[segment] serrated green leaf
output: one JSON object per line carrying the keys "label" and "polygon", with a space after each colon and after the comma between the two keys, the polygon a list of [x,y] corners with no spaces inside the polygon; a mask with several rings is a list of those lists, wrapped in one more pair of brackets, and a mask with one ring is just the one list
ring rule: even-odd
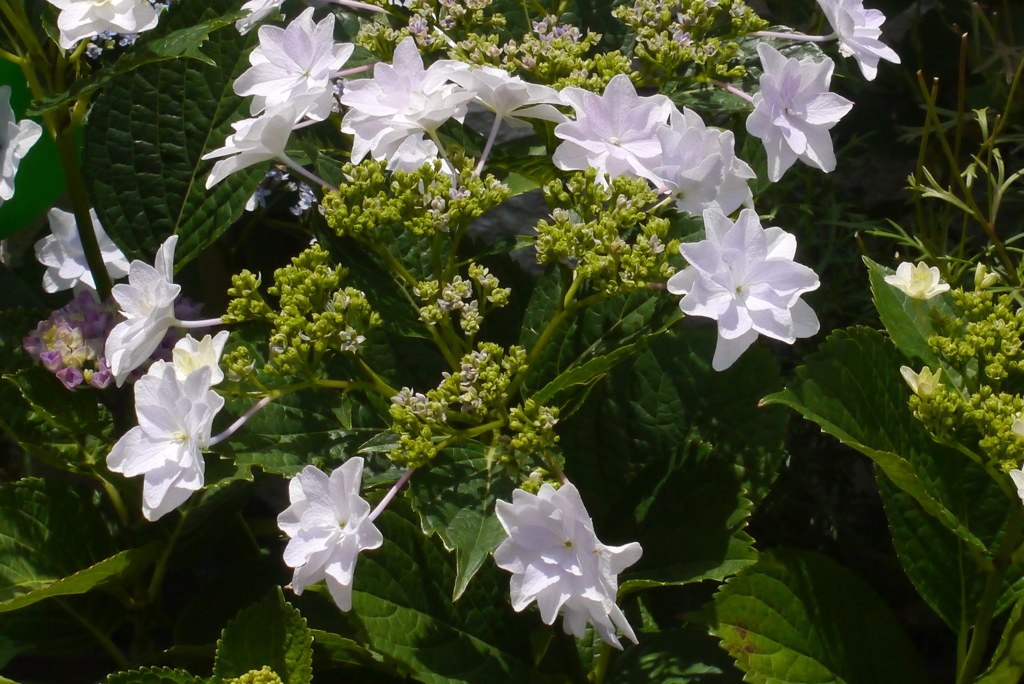
{"label": "serrated green leaf", "polygon": [[452,603],[450,596],[456,573],[453,561],[436,540],[425,537],[416,525],[395,513],[401,506],[395,502],[375,521],[385,537],[382,548],[361,555],[356,570],[352,611],[345,616],[356,628],[369,648],[401,664],[419,681],[429,684],[472,684],[489,681],[534,682],[539,678],[531,667],[531,645],[523,621],[537,619],[533,616],[516,616],[508,602],[508,576],[489,565],[482,569],[458,602]]}
{"label": "serrated green leaf", "polygon": [[163,667],[159,668],[145,667],[138,670],[121,672],[109,675],[106,680],[107,684],[204,684],[204,680],[191,674],[184,670],[172,669]]}
{"label": "serrated green leaf", "polygon": [[447,549],[456,552],[456,578],[452,598],[459,601],[470,581],[489,556],[506,536],[493,511],[496,499],[510,499],[515,484],[503,471],[495,468],[495,458],[483,445],[476,442],[468,442],[447,449],[430,463],[429,468],[420,469],[410,480],[409,501],[420,517],[422,529],[427,534],[437,534]]}
{"label": "serrated green leaf", "polygon": [[[240,216],[264,173],[258,166],[234,173],[208,192],[204,185],[215,160],[201,161],[203,155],[221,146],[231,130],[230,124],[248,116],[248,104],[233,92],[232,83],[248,66],[247,51],[257,40],[256,31],[242,37],[234,30],[220,30],[212,33],[202,49],[216,67],[190,58],[155,62],[114,77],[93,106],[86,129],[83,156],[90,161],[87,180],[100,220],[107,232],[129,257],[150,260],[160,244],[173,233],[180,236],[174,260],[179,267],[197,256]],[[220,18],[238,9],[232,0],[180,0],[158,30],[161,37]]]}
{"label": "serrated green leaf", "polygon": [[1021,596],[1016,603],[1005,626],[998,645],[987,670],[976,680],[976,684],[1018,684],[1024,675],[1024,596]]}
{"label": "serrated green leaf", "polygon": [[[893,274],[892,270],[882,266],[864,256],[864,261],[868,268],[873,299],[881,320],[896,347],[909,359],[925,365],[935,370],[941,368],[944,376],[961,389],[964,382],[958,370],[948,365],[928,347],[928,337],[945,334],[942,321],[956,321],[961,315],[956,308],[949,293],[940,294],[925,300],[912,298],[884,281],[885,276]],[[914,371],[921,370],[915,363]]]}
{"label": "serrated green leaf", "polygon": [[881,334],[866,328],[852,328],[835,332],[797,371],[797,376],[784,391],[765,397],[765,403],[787,405],[819,425],[826,432],[870,457],[894,484],[915,498],[923,508],[981,553],[987,553],[996,531],[978,528],[973,513],[978,502],[967,495],[962,486],[965,471],[974,471],[972,482],[986,476],[976,464],[954,450],[934,443],[907,407],[910,391],[898,372],[906,358]]}
{"label": "serrated green leaf", "polygon": [[[16,610],[51,597],[82,594],[102,586],[115,579],[124,579],[136,574],[155,561],[161,549],[161,545],[155,542],[141,548],[122,551],[111,557],[68,576],[51,582],[10,599],[0,602],[0,613]],[[34,579],[27,584],[5,589],[5,593],[38,585],[42,580]]]}
{"label": "serrated green leaf", "polygon": [[37,414],[53,427],[70,434],[80,436],[83,441],[87,435],[111,435],[113,422],[108,410],[100,403],[98,393],[87,389],[72,392],[66,389],[54,375],[40,366],[33,366],[13,374],[4,376],[4,380],[12,382]]}
{"label": "serrated green leaf", "polygon": [[681,627],[654,633],[639,633],[640,645],[627,650],[623,655],[615,659],[605,681],[611,684],[741,684],[743,674],[735,668],[731,658],[717,646],[716,639],[708,634],[706,630],[690,623]]}
{"label": "serrated green leaf", "polygon": [[920,684],[930,681],[918,654],[890,610],[862,580],[835,563],[810,552],[777,549],[762,555],[760,560],[723,585],[705,612],[712,632],[722,640],[722,647],[734,658],[750,684],[791,684],[813,682],[834,682],[838,684]]}
{"label": "serrated green leaf", "polygon": [[285,684],[309,684],[312,677],[312,636],[304,618],[286,601],[279,587],[262,601],[240,612],[238,616],[226,626],[218,643],[214,672],[215,677],[225,679],[239,677],[247,672],[269,666]]}

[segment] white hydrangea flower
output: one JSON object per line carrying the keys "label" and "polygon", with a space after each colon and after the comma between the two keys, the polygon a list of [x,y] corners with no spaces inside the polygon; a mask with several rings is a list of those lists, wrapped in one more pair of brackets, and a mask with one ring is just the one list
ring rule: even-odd
{"label": "white hydrangea flower", "polygon": [[837,163],[829,130],[852,108],[853,103],[829,90],[834,63],[826,57],[821,63],[808,58],[801,60],[785,57],[764,41],[756,46],[764,71],[760,79],[760,91],[753,96],[754,110],[747,119],[746,126],[749,133],[763,140],[768,156],[769,179],[776,183],[798,159],[825,172],[833,171]]}
{"label": "white hydrangea flower", "polygon": [[383,536],[370,519],[371,506],[359,495],[364,460],[358,456],[349,459],[328,476],[316,467],[308,466],[289,482],[290,506],[278,516],[278,526],[291,538],[284,552],[285,564],[295,569],[290,588],[299,595],[310,585],[325,579],[332,598],[341,610],[348,611],[352,606],[352,590],[355,565],[360,551],[379,548],[383,542]]}
{"label": "white hydrangea flower", "polygon": [[218,364],[229,336],[229,331],[219,331],[216,336],[205,335],[201,341],[194,338],[189,334],[176,343],[172,351],[172,362],[179,379],[183,382],[193,373],[202,368],[209,368],[211,372],[210,385],[216,385],[223,381],[225,375]]}
{"label": "white hydrangea flower", "polygon": [[21,161],[41,136],[42,130],[40,125],[29,119],[23,119],[20,124],[16,120],[13,109],[10,104],[11,87],[4,85],[0,87],[0,205],[14,196],[15,188],[15,177]]}
{"label": "white hydrangea flower", "polygon": [[[52,293],[73,288],[77,292],[83,289],[95,290],[95,284],[84,251],[73,214],[54,207],[48,213],[51,234],[35,243],[36,259],[47,268],[43,276],[43,287],[46,292]],[[94,210],[90,208],[90,215],[103,260],[112,281],[129,275],[129,264],[125,256],[104,231]]]}
{"label": "white hydrangea flower", "polygon": [[880,10],[864,9],[863,0],[817,0],[838,38],[841,54],[846,57],[854,56],[866,80],[872,80],[876,77],[879,60],[883,59],[896,64],[901,64],[898,54],[879,40],[881,33],[881,26],[886,18]]}
{"label": "white hydrangea flower", "polygon": [[522,118],[535,118],[560,123],[567,121],[567,117],[553,106],[564,104],[559,92],[547,86],[527,82],[503,69],[475,65],[466,70],[458,70],[450,73],[450,79],[474,95],[474,101],[496,114],[501,120],[522,123]]}
{"label": "white hydrangea flower", "polygon": [[173,283],[173,256],[178,236],[172,235],[159,247],[153,267],[139,260],[132,261],[129,267],[128,284],[118,284],[113,287],[112,293],[125,320],[115,326],[107,337],[104,355],[118,386],[122,386],[129,374],[147,360],[160,343],[169,327],[177,322],[174,313],[174,302],[180,292],[180,286]]}
{"label": "white hydrangea flower", "polygon": [[819,323],[813,310],[799,297],[818,288],[820,280],[811,269],[793,261],[797,244],[794,236],[777,227],[763,228],[756,213],[750,209],[744,209],[735,223],[719,211],[710,208],[703,213],[706,239],[696,243],[683,243],[679,250],[690,264],[667,282],[668,291],[684,296],[679,305],[685,314],[711,318],[718,321],[718,340],[712,364],[714,369],[720,371],[730,367],[760,334],[791,344],[797,339],[813,335],[819,330]]}
{"label": "white hydrangea flower", "polygon": [[560,611],[563,615],[563,627],[566,633],[583,638],[588,621],[605,642],[622,649],[615,632],[616,628],[629,640],[638,643],[635,634],[616,602],[619,574],[641,558],[642,550],[637,542],[617,547],[606,546],[597,539],[591,519],[574,485],[567,483],[557,490],[549,484],[542,485],[537,495],[518,489],[514,491],[512,504],[501,500],[496,503],[496,515],[508,536],[493,553],[496,565],[512,573],[511,597],[514,610],[521,611],[536,600],[543,621],[550,626]]}
{"label": "white hydrangea flower", "polygon": [[247,33],[275,10],[282,6],[285,0],[249,0],[241,6],[241,10],[249,10],[249,14],[241,19],[237,20],[235,25],[238,32],[243,35]]}
{"label": "white hydrangea flower", "polygon": [[139,424],[123,436],[113,447],[106,459],[109,470],[131,477],[144,474],[142,511],[147,520],[157,520],[186,501],[193,492],[203,487],[205,464],[201,451],[209,442],[214,418],[224,405],[224,398],[210,389],[211,371],[204,367],[181,382],[172,365],[158,360],[135,385],[135,406]]}
{"label": "white hydrangea flower", "polygon": [[651,169],[659,164],[662,151],[657,132],[667,121],[673,108],[671,101],[664,95],[639,97],[627,75],[621,74],[612,77],[602,96],[580,88],[570,87],[561,90],[562,97],[576,111],[576,120],[560,124],[555,129],[555,135],[563,140],[553,155],[553,163],[562,170],[585,170],[591,167],[597,168],[602,183],[605,174],[612,178],[622,175],[646,178],[657,181]]}
{"label": "white hydrangea flower", "polygon": [[309,8],[283,28],[263,25],[259,30],[260,45],[250,53],[249,61],[253,66],[236,79],[233,85],[234,91],[239,96],[253,96],[250,113],[255,115],[269,108],[280,106],[307,95],[313,96],[306,111],[298,114],[319,121],[325,119],[330,115],[334,100],[332,74],[340,69],[351,56],[355,45],[334,42],[335,15],[330,14],[318,23],[313,22],[313,8]]}
{"label": "white hydrangea flower", "polygon": [[901,366],[900,371],[902,376],[914,393],[922,399],[927,399],[932,396],[941,384],[941,368],[933,374],[929,367],[923,367],[920,373],[915,373],[909,366]]}
{"label": "white hydrangea flower", "polygon": [[1009,470],[1009,474],[1017,490],[1018,497],[1024,502],[1024,470],[1020,469]]}
{"label": "white hydrangea flower", "polygon": [[[373,78],[348,81],[340,100],[349,109],[343,117],[341,131],[354,136],[351,160],[356,164],[369,154],[375,159],[386,159],[390,161],[411,135],[421,142],[424,133],[431,137],[441,124],[453,118],[461,122],[466,114],[466,103],[475,96],[449,81],[455,71],[469,69],[467,64],[443,59],[425,69],[414,39],[410,37],[403,40],[396,48],[392,65],[379,63],[374,66]],[[413,142],[413,147],[424,153],[433,148],[435,159],[437,154],[434,143]]]}
{"label": "white hydrangea flower", "polygon": [[227,137],[223,146],[203,156],[204,160],[227,157],[216,162],[206,181],[206,188],[210,189],[228,176],[242,169],[274,159],[284,160],[286,156],[285,150],[292,131],[306,106],[313,98],[306,96],[298,98],[291,103],[267,111],[257,118],[246,119],[232,124],[235,132]]}
{"label": "white hydrangea flower", "polygon": [[59,42],[60,47],[70,51],[80,40],[101,34],[106,31],[117,33],[140,33],[154,28],[158,25],[159,14],[152,4],[146,0],[47,0],[61,11],[56,22],[60,31]]}
{"label": "white hydrangea flower", "polygon": [[939,269],[933,266],[929,267],[924,261],[915,265],[909,262],[903,262],[898,266],[895,274],[885,276],[884,281],[903,292],[911,298],[925,300],[950,290],[950,285],[942,281]]}

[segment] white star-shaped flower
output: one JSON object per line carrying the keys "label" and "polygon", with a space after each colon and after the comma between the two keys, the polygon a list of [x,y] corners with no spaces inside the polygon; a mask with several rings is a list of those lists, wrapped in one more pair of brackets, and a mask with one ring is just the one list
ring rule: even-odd
{"label": "white star-shaped flower", "polygon": [[584,170],[591,167],[598,169],[600,180],[606,174],[612,178],[622,175],[647,178],[656,181],[652,168],[660,163],[661,147],[657,132],[667,121],[673,108],[671,101],[664,95],[639,97],[628,76],[621,74],[612,77],[602,96],[580,88],[571,87],[561,90],[562,97],[576,111],[576,120],[560,124],[555,129],[555,135],[563,140],[553,155],[553,161],[558,168],[565,170]]}
{"label": "white star-shaped flower", "polygon": [[450,74],[450,79],[474,95],[474,101],[491,111],[504,121],[524,123],[519,119],[526,118],[535,118],[560,123],[567,121],[567,117],[552,106],[564,104],[559,92],[547,86],[527,82],[503,69],[474,65],[468,69],[456,71]]}
{"label": "white star-shaped flower", "polygon": [[760,79],[761,90],[752,97],[755,108],[746,121],[746,127],[749,133],[763,140],[768,156],[769,179],[776,183],[797,159],[826,172],[834,171],[836,160],[829,131],[852,107],[854,103],[829,91],[834,64],[828,57],[821,62],[805,59],[787,58],[765,42],[760,42],[757,47],[764,71]]}
{"label": "white star-shaped flower", "polygon": [[838,37],[841,53],[847,57],[854,56],[866,80],[873,80],[877,73],[877,68],[880,58],[896,64],[901,64],[898,54],[879,40],[885,17],[881,11],[863,8],[863,0],[817,0]]}
{"label": "white star-shaped flower", "polygon": [[926,366],[922,369],[920,373],[915,373],[909,366],[901,366],[900,371],[902,376],[914,393],[922,399],[927,399],[932,396],[941,384],[941,368],[933,374],[930,368]]}
{"label": "white star-shaped flower", "polygon": [[298,114],[319,121],[330,115],[334,99],[332,76],[351,57],[355,45],[333,42],[335,15],[330,14],[317,24],[313,20],[314,8],[308,8],[285,27],[263,26],[259,29],[260,45],[250,54],[249,61],[253,66],[236,79],[233,88],[238,96],[254,96],[249,113],[256,115],[265,109],[283,105],[303,96],[313,96],[306,111]]}
{"label": "white star-shaped flower", "polygon": [[246,119],[232,124],[235,132],[226,138],[223,146],[203,156],[204,160],[226,157],[216,162],[206,181],[206,188],[210,189],[231,174],[253,165],[276,159],[284,161],[287,157],[285,150],[292,131],[306,107],[314,98],[308,95],[295,99],[292,103],[271,109],[256,118]]}
{"label": "white star-shaped flower", "polygon": [[293,592],[300,594],[310,585],[325,579],[332,598],[341,610],[348,611],[352,606],[352,589],[355,565],[360,551],[379,548],[383,542],[382,534],[369,518],[371,506],[359,495],[363,465],[363,458],[353,457],[332,472],[330,477],[314,466],[306,466],[289,484],[290,506],[278,516],[278,526],[291,538],[284,552],[284,562],[295,570],[291,584]]}
{"label": "white star-shaped flower", "polygon": [[172,351],[172,363],[180,381],[184,381],[193,373],[202,368],[209,368],[211,372],[210,385],[216,385],[223,381],[224,377],[223,371],[219,366],[219,362],[229,335],[228,331],[221,331],[215,336],[205,335],[201,341],[187,335],[176,343]]}
{"label": "white star-shaped flower", "polygon": [[11,87],[4,85],[0,87],[0,205],[14,196],[15,188],[15,178],[20,162],[41,136],[42,130],[40,125],[29,119],[23,119],[20,124],[16,121],[14,111],[10,104]]}
{"label": "white star-shaped flower", "polygon": [[159,15],[153,5],[145,0],[47,0],[61,11],[56,22],[60,31],[59,42],[60,47],[69,51],[81,40],[109,31],[115,33],[140,33],[154,28],[158,25]]}
{"label": "white star-shaped flower", "polygon": [[113,287],[112,294],[120,308],[120,313],[126,319],[113,328],[106,340],[104,356],[115,378],[117,386],[121,386],[132,371],[144,363],[153,353],[169,328],[177,322],[174,313],[174,302],[180,292],[180,286],[173,283],[173,256],[178,236],[172,235],[159,247],[153,267],[139,260],[132,261],[129,267],[128,284],[118,284]]}
{"label": "white star-shaped flower", "polygon": [[591,624],[605,642],[622,649],[615,632],[616,628],[628,639],[637,643],[635,634],[616,602],[619,574],[641,558],[642,550],[637,542],[617,547],[606,546],[597,539],[591,519],[574,485],[567,483],[557,490],[549,484],[542,485],[537,495],[518,489],[514,491],[512,504],[501,500],[496,503],[496,514],[508,537],[494,552],[495,563],[513,574],[510,585],[513,608],[519,612],[536,600],[543,621],[550,626],[561,610],[564,631],[580,639],[584,636],[587,623]]}
{"label": "white star-shaped flower", "polygon": [[707,239],[696,243],[683,243],[679,249],[690,265],[670,279],[667,285],[669,292],[684,296],[679,305],[685,314],[711,318],[718,321],[718,340],[712,364],[719,371],[729,368],[760,334],[792,344],[796,338],[808,337],[818,332],[819,324],[813,310],[799,297],[818,288],[820,280],[811,269],[793,261],[797,244],[794,236],[774,226],[764,230],[754,210],[744,209],[735,223],[719,211],[710,208],[703,213]]}
{"label": "white star-shaped flower", "polygon": [[250,0],[242,5],[241,10],[249,10],[249,14],[241,19],[237,20],[235,25],[238,32],[243,35],[247,34],[248,32],[276,9],[283,5],[284,0]]}
{"label": "white star-shaped flower", "polygon": [[185,502],[193,492],[203,487],[205,463],[201,451],[210,440],[213,419],[224,405],[224,399],[210,388],[211,372],[207,367],[193,373],[184,381],[180,381],[172,365],[158,360],[135,385],[135,406],[139,424],[123,436],[112,449],[106,459],[109,470],[131,477],[144,474],[143,497],[143,513],[147,520],[155,521]]}
{"label": "white star-shaped flower", "polygon": [[[78,232],[74,214],[53,207],[48,213],[51,234],[35,243],[36,259],[47,268],[43,276],[43,287],[46,292],[51,293],[74,288],[77,293],[83,289],[95,290],[95,285]],[[103,260],[112,281],[129,275],[129,264],[125,256],[104,231],[94,210],[90,209],[90,215]]]}
{"label": "white star-shaped flower", "polygon": [[[466,92],[449,80],[453,72],[470,68],[466,64],[443,59],[425,69],[414,39],[409,36],[396,47],[392,65],[381,63],[374,65],[373,78],[348,81],[340,100],[349,109],[343,118],[341,131],[354,136],[351,159],[356,164],[369,153],[374,159],[391,159],[410,135],[420,139],[424,133],[432,136],[438,127],[451,118],[461,122],[466,114],[466,103],[474,98],[473,93]],[[418,145],[422,152],[430,148],[425,145]]]}
{"label": "white star-shaped flower", "polygon": [[895,274],[885,276],[884,281],[900,290],[910,297],[916,299],[927,299],[950,290],[950,285],[942,281],[939,269],[933,266],[929,267],[924,261],[915,265],[909,262],[903,262],[898,266]]}

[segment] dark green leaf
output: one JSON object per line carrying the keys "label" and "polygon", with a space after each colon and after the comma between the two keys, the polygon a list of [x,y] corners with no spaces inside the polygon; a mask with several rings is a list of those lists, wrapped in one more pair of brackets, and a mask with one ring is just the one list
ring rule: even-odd
{"label": "dark green leaf", "polygon": [[107,684],[203,684],[204,680],[191,674],[186,671],[167,668],[155,668],[145,667],[138,670],[122,672],[109,675],[106,680]]}
{"label": "dark green leaf", "polygon": [[264,666],[269,666],[285,684],[309,684],[312,677],[312,637],[305,620],[298,611],[286,602],[281,591],[278,587],[261,602],[240,612],[236,618],[226,626],[218,643],[213,676],[222,679],[238,677],[250,671],[259,670]]}
{"label": "dark green leaf", "polygon": [[740,684],[743,674],[734,667],[732,660],[717,644],[715,638],[709,635],[705,629],[689,624],[682,627],[654,633],[638,633],[640,644],[627,650],[624,654],[614,660],[606,681],[613,684]]}
{"label": "dark green leaf", "polygon": [[[173,233],[181,237],[175,256],[179,267],[199,254],[240,216],[265,171],[258,166],[234,173],[209,192],[204,185],[215,160],[201,161],[201,156],[221,146],[231,129],[230,124],[248,116],[248,105],[231,90],[234,79],[248,67],[247,51],[257,40],[255,31],[244,37],[232,29],[213,32],[202,49],[216,67],[193,59],[162,60],[114,77],[92,108],[87,126],[84,156],[90,161],[88,180],[98,215],[106,230],[130,258],[150,259],[160,244]],[[232,0],[181,0],[161,24],[159,36],[170,36],[174,31],[193,28],[202,22],[217,20],[238,9]]]}
{"label": "dark green leaf", "polygon": [[976,684],[1018,684],[1024,675],[1024,596],[1022,596],[1014,606],[987,671],[976,680]]}
{"label": "dark green leaf", "polygon": [[815,682],[834,682],[846,684],[923,684],[930,680],[914,647],[902,631],[895,616],[868,586],[847,570],[816,554],[792,550],[773,550],[721,587],[706,613],[713,633],[722,640],[722,645],[747,674],[745,680],[754,684],[781,684]]}

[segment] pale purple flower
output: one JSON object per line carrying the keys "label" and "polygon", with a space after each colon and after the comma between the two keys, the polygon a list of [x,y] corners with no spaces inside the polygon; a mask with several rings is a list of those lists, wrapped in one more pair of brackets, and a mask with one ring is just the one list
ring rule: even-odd
{"label": "pale purple flower", "polygon": [[604,175],[614,178],[622,175],[654,179],[652,168],[660,162],[661,147],[657,132],[667,121],[673,108],[671,101],[664,95],[639,97],[628,76],[621,74],[612,77],[602,96],[581,88],[569,87],[561,91],[562,98],[576,111],[576,120],[560,124],[555,129],[555,135],[563,140],[553,155],[553,163],[562,170],[583,170],[592,167],[599,171],[599,179],[604,183]]}
{"label": "pale purple flower", "polygon": [[157,361],[135,385],[135,406],[139,424],[127,432],[113,447],[106,460],[109,469],[129,477],[144,475],[142,511],[145,518],[153,522],[179,506],[204,485],[205,463],[201,450],[210,442],[213,420],[224,404],[224,398],[210,389],[210,369],[203,368],[191,374],[182,383],[171,364]]}
{"label": "pale purple flower", "polygon": [[325,579],[332,598],[341,610],[348,611],[352,606],[352,590],[355,565],[360,552],[380,547],[384,537],[370,519],[371,506],[359,495],[364,462],[362,458],[353,456],[329,475],[313,466],[306,466],[289,484],[290,506],[278,516],[278,525],[290,538],[284,553],[285,564],[295,569],[291,585],[292,590],[299,595],[310,585]]}
{"label": "pale purple flower", "polygon": [[29,119],[24,119],[18,123],[10,103],[11,88],[4,84],[0,89],[0,205],[13,197],[15,190],[15,178],[20,162],[41,136],[42,130],[40,125]]}
{"label": "pale purple flower", "polygon": [[719,211],[710,208],[703,213],[706,239],[696,243],[683,243],[679,249],[690,265],[668,280],[668,291],[683,296],[679,306],[685,314],[718,320],[718,341],[711,366],[718,371],[729,368],[760,334],[792,344],[796,339],[810,336],[818,332],[819,324],[813,310],[799,297],[818,288],[820,280],[811,269],[793,261],[797,244],[794,236],[777,227],[763,228],[756,213],[750,209],[744,209],[735,223]]}
{"label": "pale purple flower", "polygon": [[[397,45],[392,65],[379,63],[374,66],[373,78],[348,81],[341,97],[341,103],[349,108],[342,121],[342,132],[354,135],[351,159],[357,163],[369,154],[375,159],[391,159],[410,135],[420,140],[425,132],[431,139],[440,125],[453,118],[461,122],[466,112],[466,103],[475,96],[449,81],[454,71],[469,69],[467,64],[442,59],[425,69],[414,39],[409,37]],[[419,151],[425,152],[429,146],[418,144]]]}
{"label": "pale purple flower", "polygon": [[902,63],[898,54],[879,40],[881,33],[881,26],[885,20],[884,14],[878,10],[864,8],[862,0],[817,0],[839,39],[840,52],[846,57],[854,56],[866,80],[872,80],[876,77],[879,60],[883,59],[896,64]]}
{"label": "pale purple flower", "polygon": [[70,51],[80,40],[101,34],[106,31],[120,34],[131,33],[139,33],[157,27],[159,14],[148,0],[47,0],[61,10],[56,24],[60,31],[59,42],[60,47]]}
{"label": "pale purple flower", "polygon": [[826,57],[821,63],[806,59],[787,58],[765,42],[760,42],[757,47],[764,70],[760,80],[761,90],[752,97],[755,108],[746,121],[747,132],[763,140],[768,156],[769,179],[775,183],[797,159],[826,172],[834,171],[836,160],[829,131],[852,107],[854,103],[828,91],[835,63]]}
{"label": "pale purple flower", "polygon": [[513,574],[510,586],[513,609],[520,612],[536,600],[543,621],[550,626],[562,612],[564,631],[578,638],[584,638],[587,623],[591,624],[605,642],[621,649],[615,628],[636,644],[635,634],[616,602],[619,574],[641,558],[642,550],[637,542],[617,547],[606,546],[597,539],[591,519],[574,485],[567,483],[557,490],[545,482],[536,496],[521,489],[514,490],[512,503],[497,501],[495,511],[499,521],[508,536],[493,553],[497,566]]}
{"label": "pale purple flower", "polygon": [[177,322],[174,311],[174,302],[180,292],[180,286],[173,283],[173,256],[178,236],[172,235],[159,248],[153,266],[137,260],[130,263],[128,284],[115,285],[111,293],[120,307],[124,321],[115,326],[107,338],[104,353],[118,386],[122,385],[133,370],[143,364],[159,345],[168,329]]}
{"label": "pale purple flower", "polygon": [[[78,291],[84,288],[95,290],[95,284],[84,251],[73,214],[54,207],[48,214],[51,234],[35,243],[36,259],[47,268],[43,276],[43,289],[50,293],[71,289]],[[129,264],[125,256],[104,231],[94,210],[90,209],[93,230],[100,248],[101,256],[112,281],[128,275]]]}
{"label": "pale purple flower", "polygon": [[307,111],[298,114],[313,120],[323,120],[330,115],[334,99],[332,76],[351,57],[355,45],[333,42],[335,15],[330,14],[318,23],[313,22],[313,8],[308,8],[285,27],[263,26],[259,29],[260,45],[251,52],[249,60],[253,66],[237,78],[233,86],[235,93],[240,96],[253,96],[249,113],[256,115],[268,108],[273,108],[310,95]]}

